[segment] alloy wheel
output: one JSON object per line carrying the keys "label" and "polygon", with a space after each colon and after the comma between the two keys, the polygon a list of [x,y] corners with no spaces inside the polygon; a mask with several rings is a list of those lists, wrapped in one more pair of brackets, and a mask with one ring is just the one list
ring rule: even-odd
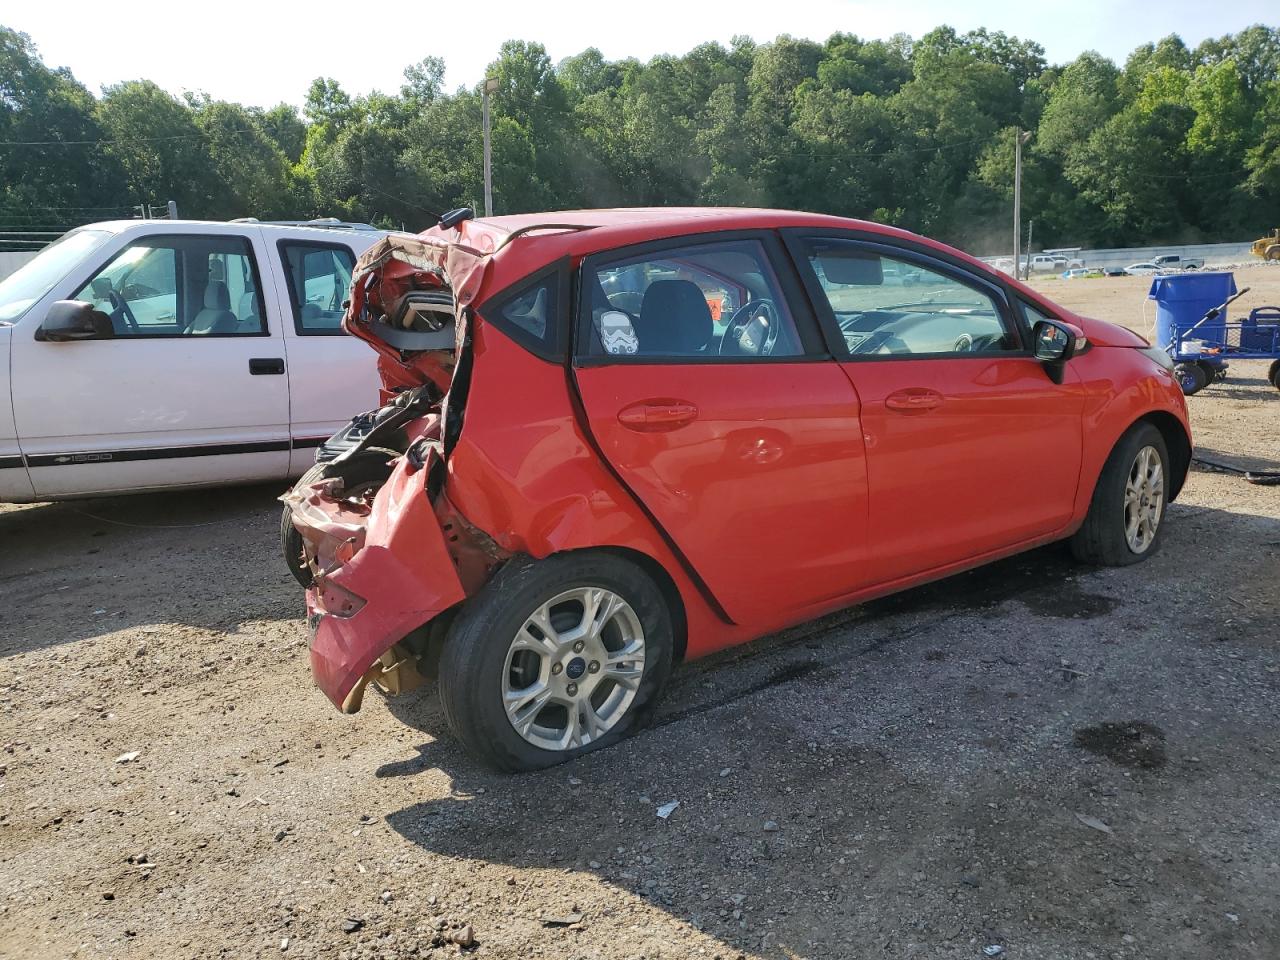
{"label": "alloy wheel", "polygon": [[528,743],[546,750],[560,751],[585,746],[605,736],[626,714],[634,700],[645,671],[645,636],[638,616],[624,598],[606,588],[590,586],[564,591],[539,606],[526,620],[509,645],[502,677],[502,694],[505,711],[514,730]]}
{"label": "alloy wheel", "polygon": [[1162,517],[1164,494],[1163,463],[1160,455],[1155,447],[1148,445],[1139,450],[1131,466],[1125,487],[1124,504],[1125,535],[1129,548],[1136,554],[1144,553],[1151,545]]}

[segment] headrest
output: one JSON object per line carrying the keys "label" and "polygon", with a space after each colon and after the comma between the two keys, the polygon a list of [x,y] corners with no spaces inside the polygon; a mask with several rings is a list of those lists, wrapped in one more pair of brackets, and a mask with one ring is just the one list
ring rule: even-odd
{"label": "headrest", "polygon": [[711,339],[714,329],[710,309],[700,288],[689,280],[670,279],[653,281],[645,291],[641,306],[638,328],[641,353],[686,355],[700,352]]}
{"label": "headrest", "polygon": [[209,310],[230,311],[230,298],[228,289],[225,283],[217,280],[212,280],[207,284],[204,300],[204,308]]}

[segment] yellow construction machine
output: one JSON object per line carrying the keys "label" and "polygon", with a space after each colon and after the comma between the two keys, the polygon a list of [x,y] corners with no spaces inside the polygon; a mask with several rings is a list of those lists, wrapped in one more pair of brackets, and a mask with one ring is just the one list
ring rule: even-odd
{"label": "yellow construction machine", "polygon": [[1268,235],[1255,240],[1252,244],[1251,249],[1252,254],[1267,260],[1273,260],[1280,261],[1280,228],[1276,228]]}

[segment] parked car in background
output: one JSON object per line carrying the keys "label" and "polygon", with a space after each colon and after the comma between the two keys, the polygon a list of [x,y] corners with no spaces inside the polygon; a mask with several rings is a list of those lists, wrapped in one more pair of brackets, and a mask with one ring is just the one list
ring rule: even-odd
{"label": "parked car in background", "polygon": [[1164,255],[1153,258],[1152,263],[1161,270],[1196,270],[1204,267],[1205,262],[1203,258],[1188,258],[1177,255]]}
{"label": "parked car in background", "polygon": [[[1167,505],[1183,485],[1191,450],[1185,403],[1168,355],[1126,329],[1075,315],[958,250],[885,225],[784,211],[670,208],[563,212],[472,220],[459,213],[417,238],[391,235],[368,252],[356,270],[346,325],[379,353],[389,404],[354,424],[339,454],[294,486],[284,520],[299,552],[287,560],[306,589],[312,671],[316,684],[344,713],[358,710],[368,682],[397,693],[437,675],[444,716],[462,742],[485,761],[509,771],[543,767],[619,740],[649,717],[675,660],[704,655],[839,608],[1064,538],[1083,562],[1124,565],[1142,560],[1158,547]],[[917,275],[913,287],[885,280]]]}
{"label": "parked car in background", "polygon": [[1132,264],[1123,268],[1124,275],[1141,276],[1160,274],[1162,270],[1156,263],[1148,261]]}
{"label": "parked car in background", "polygon": [[190,486],[288,479],[312,465],[316,446],[379,396],[376,363],[364,344],[344,333],[341,322],[354,260],[384,234],[375,230],[168,220],[133,220],[95,224],[70,232],[0,284],[0,501],[19,502]]}

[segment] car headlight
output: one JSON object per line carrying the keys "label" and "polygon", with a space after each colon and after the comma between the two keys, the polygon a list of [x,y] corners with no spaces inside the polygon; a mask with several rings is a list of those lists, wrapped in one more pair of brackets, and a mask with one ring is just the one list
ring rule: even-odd
{"label": "car headlight", "polygon": [[1138,348],[1140,352],[1165,369],[1171,372],[1174,368],[1174,363],[1168,352],[1161,348],[1156,346],[1151,346],[1144,348]]}

